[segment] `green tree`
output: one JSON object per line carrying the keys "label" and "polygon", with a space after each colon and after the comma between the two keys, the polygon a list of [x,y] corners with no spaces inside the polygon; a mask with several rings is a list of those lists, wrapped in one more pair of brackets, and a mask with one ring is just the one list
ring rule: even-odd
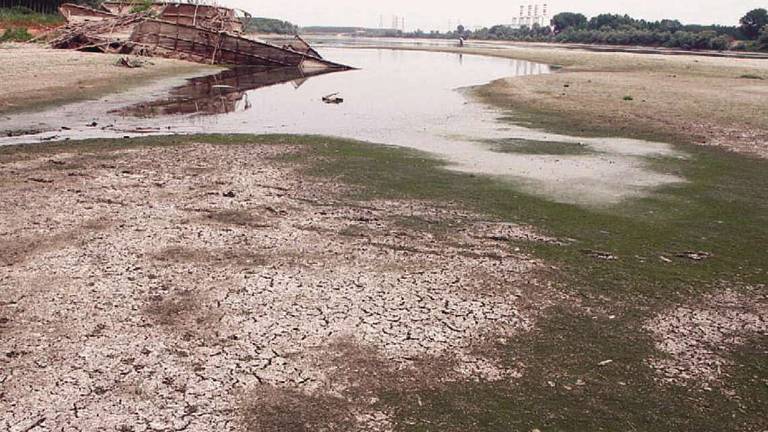
{"label": "green tree", "polygon": [[684,27],[680,21],[676,20],[665,19],[658,22],[657,26],[659,31],[666,32],[672,32],[683,31]]}
{"label": "green tree", "polygon": [[635,20],[627,15],[609,14],[601,14],[589,20],[588,27],[591,30],[604,30],[617,29],[624,26],[631,26],[635,24]]}
{"label": "green tree", "polygon": [[760,8],[762,9],[755,9],[747,13],[740,21],[742,34],[753,41],[758,38],[762,29],[768,24],[768,10]]}
{"label": "green tree", "polygon": [[553,17],[551,23],[554,28],[555,35],[556,34],[560,33],[570,28],[580,28],[585,27],[588,21],[586,16],[580,13],[564,12],[558,14]]}
{"label": "green tree", "polygon": [[468,39],[470,35],[471,32],[466,29],[463,25],[458,25],[456,31],[457,37],[462,38]]}
{"label": "green tree", "polygon": [[768,51],[768,25],[764,26],[760,35],[758,39],[758,48],[762,51]]}

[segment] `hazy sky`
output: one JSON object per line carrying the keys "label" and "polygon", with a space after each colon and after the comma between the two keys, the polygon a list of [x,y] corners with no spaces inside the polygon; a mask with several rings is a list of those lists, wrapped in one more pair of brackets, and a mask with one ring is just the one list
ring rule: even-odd
{"label": "hazy sky", "polygon": [[[511,18],[519,13],[519,6],[528,3],[515,0],[440,0],[256,0],[218,0],[221,5],[242,8],[257,16],[281,18],[302,25],[341,25],[378,27],[382,14],[385,27],[391,27],[393,14],[405,17],[407,29],[413,30],[417,28],[447,30],[449,23],[455,28],[458,19],[468,28],[511,22]],[[627,13],[636,17],[649,19],[676,18],[685,23],[720,24],[736,24],[741,16],[750,9],[759,7],[768,8],[768,0],[635,0],[631,1],[611,0],[577,0],[573,1],[557,0],[550,1],[539,0],[541,4],[547,2],[554,13],[565,10],[581,12],[589,16],[602,12]]]}

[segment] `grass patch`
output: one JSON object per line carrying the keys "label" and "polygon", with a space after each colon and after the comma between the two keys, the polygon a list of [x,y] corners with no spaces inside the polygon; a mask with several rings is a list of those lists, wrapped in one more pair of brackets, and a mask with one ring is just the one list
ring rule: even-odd
{"label": "grass patch", "polygon": [[[597,291],[617,299],[628,296],[677,298],[704,292],[718,280],[731,280],[748,284],[764,282],[768,261],[763,251],[747,245],[768,244],[768,174],[765,161],[699,147],[686,148],[693,156],[687,160],[658,160],[658,169],[690,179],[689,183],[663,188],[652,196],[607,209],[589,209],[567,204],[556,203],[520,192],[512,185],[489,178],[452,172],[442,168],[442,163],[418,152],[383,146],[372,146],[349,141],[333,141],[312,148],[307,161],[317,158],[321,161],[309,173],[319,176],[331,177],[360,187],[355,198],[423,199],[458,203],[468,208],[493,215],[508,221],[536,226],[554,236],[576,240],[572,246],[540,245],[523,245],[536,254],[564,266],[570,274],[580,275],[589,282],[587,291]],[[598,261],[580,252],[585,249],[608,251],[620,258],[615,261]],[[714,254],[713,258],[698,263],[676,255],[686,251],[706,251]]]}
{"label": "grass patch", "polygon": [[497,140],[485,140],[484,143],[490,146],[491,151],[502,153],[509,153],[535,155],[579,155],[594,154],[596,152],[587,146],[576,143],[542,141],[518,139],[499,139]]}
{"label": "grass patch", "polygon": [[130,13],[140,13],[147,12],[151,10],[153,5],[153,1],[151,0],[138,0],[135,5],[131,8]]}
{"label": "grass patch", "polygon": [[475,95],[485,102],[505,109],[504,113],[498,120],[538,130],[543,130],[557,134],[591,138],[613,136],[617,136],[636,139],[677,144],[691,144],[690,137],[678,132],[672,132],[658,128],[651,128],[637,122],[622,122],[618,123],[608,115],[595,115],[590,113],[562,112],[526,105],[517,105],[507,97],[499,97],[491,88],[483,87],[478,87],[473,90]]}
{"label": "grass patch", "polygon": [[7,42],[26,42],[32,39],[33,37],[26,28],[10,28],[5,31],[0,37],[0,43]]}
{"label": "grass patch", "polygon": [[18,6],[9,8],[0,8],[0,25],[7,27],[52,27],[62,25],[65,21],[62,15],[56,14],[39,14],[27,8]]}

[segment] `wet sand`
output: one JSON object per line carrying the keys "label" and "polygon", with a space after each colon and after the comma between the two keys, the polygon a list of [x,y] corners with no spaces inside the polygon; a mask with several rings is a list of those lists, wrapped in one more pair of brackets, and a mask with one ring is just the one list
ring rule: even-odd
{"label": "wet sand", "polygon": [[144,67],[131,69],[114,65],[121,56],[50,49],[34,44],[0,44],[0,62],[3,66],[0,70],[0,114],[7,115],[16,111],[35,109],[56,103],[63,103],[91,98],[146,84],[154,80],[175,76],[195,76],[213,72],[219,69],[181,61],[154,58]]}

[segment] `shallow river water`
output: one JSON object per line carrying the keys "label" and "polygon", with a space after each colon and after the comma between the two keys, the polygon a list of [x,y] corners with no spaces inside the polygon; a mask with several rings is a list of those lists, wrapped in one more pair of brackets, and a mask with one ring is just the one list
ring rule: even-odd
{"label": "shallow river water", "polygon": [[[648,194],[658,187],[684,180],[677,177],[657,172],[650,167],[649,158],[662,156],[685,157],[666,144],[614,138],[588,139],[552,134],[512,125],[499,119],[504,114],[496,109],[471,100],[462,89],[506,77],[550,73],[548,66],[523,61],[456,54],[385,50],[322,48],[327,58],[360,68],[353,71],[304,76],[294,71],[237,70],[189,81],[169,80],[94,101],[74,103],[39,112],[18,114],[0,118],[0,131],[40,130],[34,134],[0,138],[0,145],[58,140],[168,133],[291,133],[328,135],[406,147],[429,152],[446,160],[452,169],[470,173],[500,176],[518,185],[522,190],[557,201],[591,206],[615,204],[629,198]],[[335,93],[345,101],[339,104],[326,104],[321,98]]]}

